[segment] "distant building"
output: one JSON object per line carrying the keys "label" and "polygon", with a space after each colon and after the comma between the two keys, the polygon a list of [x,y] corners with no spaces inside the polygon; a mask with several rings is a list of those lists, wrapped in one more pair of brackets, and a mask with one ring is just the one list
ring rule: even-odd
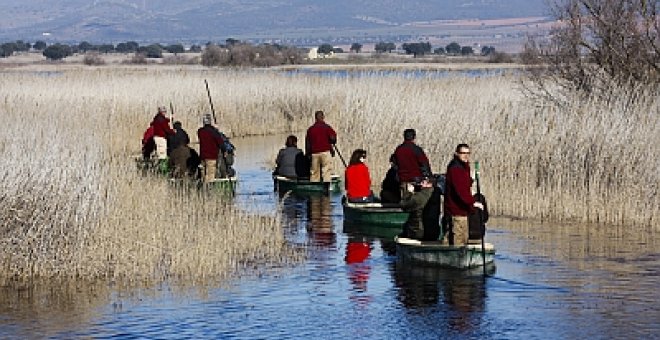
{"label": "distant building", "polygon": [[316,47],[314,47],[312,48],[309,49],[307,57],[311,60],[318,59],[318,48]]}
{"label": "distant building", "polygon": [[333,58],[335,55],[334,51],[329,52],[331,53],[325,54],[320,54],[318,51],[318,47],[314,47],[309,49],[307,56],[308,59],[312,60],[321,58],[325,59],[326,58]]}

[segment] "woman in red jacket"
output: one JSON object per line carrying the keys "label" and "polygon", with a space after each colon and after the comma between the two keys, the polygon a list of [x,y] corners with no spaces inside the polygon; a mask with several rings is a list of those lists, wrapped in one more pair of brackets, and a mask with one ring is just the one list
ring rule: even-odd
{"label": "woman in red jacket", "polygon": [[349,202],[356,203],[365,203],[374,201],[374,197],[371,188],[371,181],[368,167],[365,162],[367,154],[365,150],[361,149],[356,149],[352,154],[349,164],[345,171],[345,183],[346,195]]}

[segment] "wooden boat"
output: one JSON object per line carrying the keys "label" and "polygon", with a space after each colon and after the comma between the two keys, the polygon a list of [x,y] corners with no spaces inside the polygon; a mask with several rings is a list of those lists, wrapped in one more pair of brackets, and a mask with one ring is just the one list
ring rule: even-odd
{"label": "wooden boat", "polygon": [[340,180],[339,176],[335,175],[331,177],[331,182],[327,183],[321,182],[310,182],[309,179],[291,178],[280,176],[274,176],[275,189],[279,192],[282,193],[289,191],[300,193],[314,193],[337,192],[341,192]]}
{"label": "wooden boat", "polygon": [[[482,250],[481,244],[469,244],[465,246],[460,246],[444,245],[437,241],[422,241],[406,238],[395,237],[397,255],[403,260],[437,266],[463,269],[477,267],[483,265]],[[485,264],[493,263],[495,252],[495,248],[491,243],[485,243]]]}
{"label": "wooden boat", "polygon": [[408,217],[409,213],[402,210],[400,204],[396,203],[354,203],[348,202],[345,197],[342,202],[344,221],[354,225],[373,225],[385,228],[393,228],[401,230]]}

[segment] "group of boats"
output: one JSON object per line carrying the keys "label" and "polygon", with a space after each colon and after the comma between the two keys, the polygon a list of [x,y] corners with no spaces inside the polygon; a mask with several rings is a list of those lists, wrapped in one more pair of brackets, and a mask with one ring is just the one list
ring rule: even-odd
{"label": "group of boats", "polygon": [[[464,269],[488,265],[492,263],[495,255],[495,247],[489,243],[469,244],[465,246],[456,246],[443,244],[439,241],[421,241],[398,236],[402,230],[404,224],[408,217],[408,212],[404,211],[398,203],[351,203],[343,198],[342,203],[345,230],[352,230],[365,234],[388,239],[394,239],[398,256],[404,261],[436,266]],[[339,176],[333,176],[330,182],[312,182],[307,179],[282,177],[273,175],[275,190],[281,194],[292,192],[298,194],[319,194],[324,195],[341,194],[341,180]],[[235,176],[227,178],[219,178],[204,184],[206,188],[225,194],[234,194],[239,179]],[[139,169],[164,174],[169,174],[169,169],[165,163],[135,158]],[[197,186],[202,187],[201,182],[184,179],[169,179],[173,185],[188,185],[194,182]]]}
{"label": "group of boats", "polygon": [[[421,241],[397,236],[401,233],[408,216],[408,212],[404,211],[398,203],[351,203],[343,198],[342,203],[345,230],[354,231],[369,235],[395,240],[397,255],[404,261],[429,265],[462,269],[473,268],[494,263],[495,247],[489,243],[468,244],[467,246],[456,246],[444,244],[439,241]],[[336,175],[330,183],[314,182],[304,179],[294,179],[278,176],[274,176],[275,189],[281,193],[287,192],[302,193],[315,193],[324,194],[341,193],[340,179]]]}

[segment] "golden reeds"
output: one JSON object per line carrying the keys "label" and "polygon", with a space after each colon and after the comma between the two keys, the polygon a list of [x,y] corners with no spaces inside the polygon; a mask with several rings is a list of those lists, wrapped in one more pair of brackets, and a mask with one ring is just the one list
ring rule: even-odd
{"label": "golden reeds", "polygon": [[132,67],[114,66],[97,68],[7,72],[0,80],[0,113],[3,118],[0,147],[4,161],[0,168],[0,217],[3,222],[0,262],[2,277],[108,277],[135,280],[151,280],[175,277],[199,279],[226,275],[252,256],[287,260],[292,253],[284,246],[278,214],[270,217],[250,216],[218,198],[179,193],[161,179],[138,176],[131,157],[139,151],[141,135],[159,105],[173,104],[177,116],[194,141],[201,114],[209,111],[203,79],[209,82],[221,130],[233,136],[297,132],[301,138],[316,109],[325,110],[327,120],[339,133],[338,145],[346,158],[354,148],[367,148],[373,180],[377,183],[387,169],[389,155],[401,141],[403,128],[417,128],[418,142],[425,148],[435,173],[443,172],[457,143],[467,142],[473,147],[473,159],[482,161],[482,189],[488,197],[492,213],[524,217],[586,221],[631,225],[653,225],[660,215],[658,93],[641,94],[645,100],[632,106],[612,100],[608,103],[575,101],[570,107],[536,106],[518,93],[514,76],[479,78],[423,78],[384,76],[329,78],[306,75],[287,75],[269,71],[228,71],[188,66]]}

